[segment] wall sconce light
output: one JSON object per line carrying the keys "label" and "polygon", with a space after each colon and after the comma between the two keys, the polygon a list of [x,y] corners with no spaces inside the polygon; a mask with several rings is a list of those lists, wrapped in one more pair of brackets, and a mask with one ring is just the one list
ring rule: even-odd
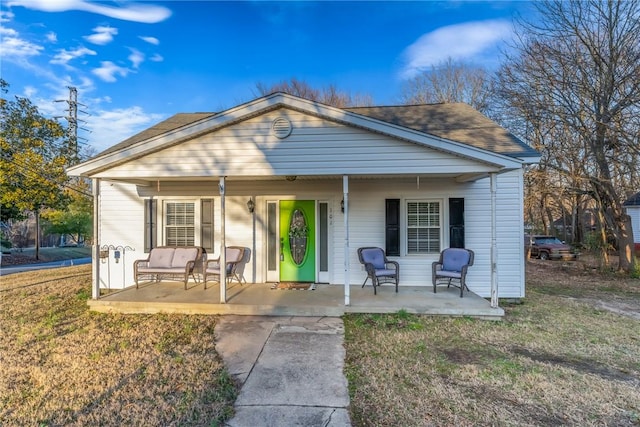
{"label": "wall sconce light", "polygon": [[116,263],[119,263],[119,261],[121,257],[121,252],[119,250],[115,250],[114,253],[114,258]]}
{"label": "wall sconce light", "polygon": [[344,199],[342,199],[340,203],[341,208],[341,212],[344,213],[345,209],[344,203]]}
{"label": "wall sconce light", "polygon": [[251,214],[253,214],[255,209],[255,203],[251,197],[250,197],[247,203],[248,212]]}
{"label": "wall sconce light", "polygon": [[293,175],[288,175],[290,176],[285,176],[286,180],[290,182],[292,182],[296,180],[297,178],[297,176]]}

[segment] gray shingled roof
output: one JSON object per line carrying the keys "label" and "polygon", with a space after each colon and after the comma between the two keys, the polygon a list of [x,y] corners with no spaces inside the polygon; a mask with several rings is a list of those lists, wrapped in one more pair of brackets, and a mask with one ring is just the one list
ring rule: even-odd
{"label": "gray shingled roof", "polygon": [[626,200],[623,204],[623,206],[640,206],[640,192],[637,193]]}
{"label": "gray shingled roof", "polygon": [[[412,129],[443,138],[512,157],[529,156],[539,156],[537,152],[493,121],[489,119],[465,103],[452,103],[450,104],[433,104],[402,106],[357,107],[345,108],[346,111]],[[139,142],[149,139],[212,116],[217,113],[179,113],[101,152],[99,156],[111,153],[131,146]]]}
{"label": "gray shingled roof", "polygon": [[461,103],[448,103],[446,104],[431,104],[400,106],[366,107],[346,108],[346,110],[380,120],[423,132],[432,135],[450,140],[459,142],[496,153],[514,157],[526,156],[538,156],[539,153],[503,128],[467,104]]}
{"label": "gray shingled roof", "polygon": [[107,149],[99,154],[100,156],[126,148],[136,144],[137,143],[163,134],[187,125],[212,116],[217,113],[178,113],[159,123]]}

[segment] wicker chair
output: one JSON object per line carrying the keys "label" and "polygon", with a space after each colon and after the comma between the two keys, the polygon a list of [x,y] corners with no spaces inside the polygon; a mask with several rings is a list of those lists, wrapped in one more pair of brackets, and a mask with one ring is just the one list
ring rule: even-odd
{"label": "wicker chair", "polygon": [[474,253],[472,250],[460,248],[447,248],[442,251],[440,255],[439,261],[432,263],[432,280],[434,293],[436,293],[436,288],[438,284],[444,284],[443,281],[449,286],[455,286],[460,288],[460,297],[463,297],[463,293],[464,289],[469,290],[466,284],[466,276],[468,268],[473,265],[474,259]]}
{"label": "wicker chair", "polygon": [[364,265],[367,275],[363,283],[362,287],[364,287],[368,279],[371,279],[375,295],[377,294],[376,287],[383,283],[395,283],[395,291],[398,292],[399,274],[399,266],[398,262],[387,259],[383,249],[376,247],[362,247],[357,250],[359,260]]}
{"label": "wicker chair", "polygon": [[[227,283],[235,280],[242,284],[242,279],[239,273],[239,267],[244,261],[246,250],[246,248],[237,246],[230,246],[225,249],[226,266],[227,264],[226,273]],[[219,257],[218,259],[208,260],[205,265],[203,271],[204,288],[206,289],[207,281],[211,276],[217,276],[219,282],[220,272],[220,268]]]}

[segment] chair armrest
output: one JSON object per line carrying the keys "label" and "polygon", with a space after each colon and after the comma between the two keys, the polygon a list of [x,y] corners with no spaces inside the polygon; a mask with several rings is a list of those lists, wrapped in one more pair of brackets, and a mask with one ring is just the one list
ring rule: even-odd
{"label": "chair armrest", "polygon": [[468,265],[464,265],[461,270],[461,277],[464,278],[466,276],[468,268],[470,265],[466,264]]}
{"label": "chair armrest", "polygon": [[143,259],[145,260],[135,260],[134,263],[134,268],[136,268],[136,269],[140,266],[144,267],[148,267],[148,264],[149,260],[147,259]]}
{"label": "chair armrest", "polygon": [[207,260],[205,264],[205,268],[210,268],[208,267],[212,265],[219,266],[219,258],[214,259],[208,260]]}
{"label": "chair armrest", "polygon": [[387,264],[391,264],[394,265],[396,270],[399,270],[399,263],[397,261],[389,260],[385,260],[385,268]]}

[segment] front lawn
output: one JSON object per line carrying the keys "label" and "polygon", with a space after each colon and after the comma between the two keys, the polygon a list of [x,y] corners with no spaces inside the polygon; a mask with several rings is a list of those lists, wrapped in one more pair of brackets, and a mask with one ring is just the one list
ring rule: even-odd
{"label": "front lawn", "polygon": [[0,278],[0,322],[2,329],[0,336],[0,424],[17,426],[160,425],[220,426],[232,413],[236,389],[214,348],[215,316],[98,314],[89,312],[86,302],[90,294],[91,269],[89,265],[8,275]]}
{"label": "front lawn", "polygon": [[347,359],[345,368],[350,388],[353,426],[557,426],[640,426],[640,281],[588,271],[578,263],[531,261],[528,265],[527,297],[522,304],[502,304],[507,314],[502,322],[494,322],[463,318],[420,317],[401,313],[394,315],[350,315],[345,317]]}
{"label": "front lawn", "polygon": [[[538,426],[542,425],[595,426],[639,426],[640,416],[640,280],[595,272],[581,264],[532,260],[527,263],[527,296],[522,304],[502,304],[506,311],[505,320],[493,322],[464,318],[429,317],[408,315],[345,315],[346,374],[350,384],[352,426]],[[0,278],[0,367],[0,419],[3,425],[222,425],[232,414],[237,391],[215,350],[214,333],[216,316],[96,314],[88,311],[86,301],[89,296],[91,271],[88,265],[4,276]]]}

